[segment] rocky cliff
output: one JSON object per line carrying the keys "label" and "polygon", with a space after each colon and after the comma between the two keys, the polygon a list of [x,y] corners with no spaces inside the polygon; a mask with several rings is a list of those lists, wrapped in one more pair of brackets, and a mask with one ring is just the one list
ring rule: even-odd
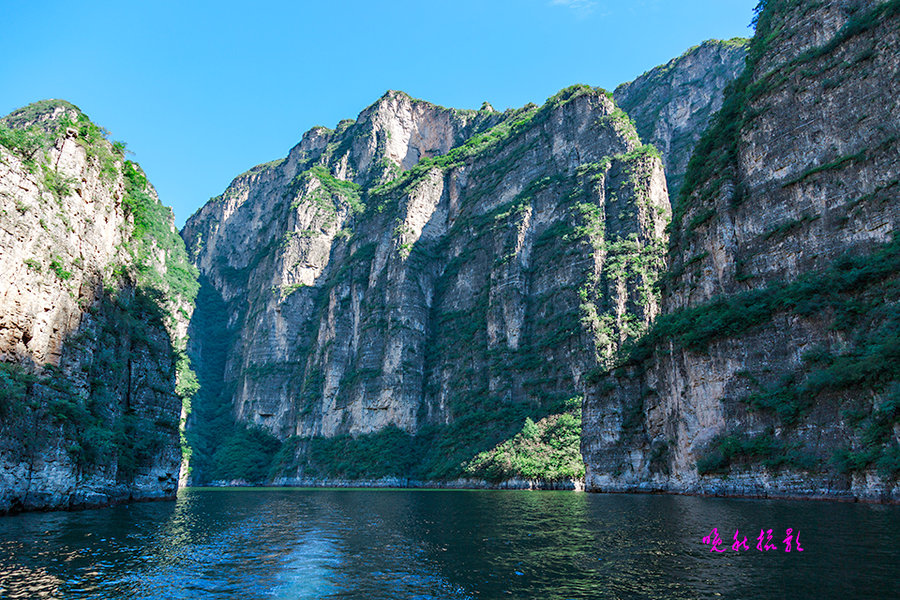
{"label": "rocky cliff", "polygon": [[735,38],[730,40],[710,40],[688,50],[680,56],[651,70],[632,81],[618,86],[614,93],[615,102],[633,118],[638,134],[642,140],[655,146],[662,154],[670,196],[674,198],[679,192],[690,157],[697,142],[710,123],[713,115],[720,109],[725,88],[737,78],[744,69],[748,39]]}
{"label": "rocky cliff", "polygon": [[105,133],[73,105],[60,101],[44,101],[19,109],[0,122],[0,374],[0,512],[88,506],[123,500],[173,496],[182,459],[179,435],[183,397],[189,396],[193,383],[184,350],[197,277],[173,225],[171,212],[162,206],[138,165],[124,159],[124,144],[107,142]]}
{"label": "rocky cliff", "polygon": [[751,495],[829,496],[898,500],[900,467],[900,314],[898,310],[898,246],[900,154],[900,3],[850,0],[811,3],[773,0],[761,4],[756,33],[748,49],[748,67],[728,93],[712,127],[698,144],[674,209],[667,274],[662,289],[661,314],[648,334],[620,356],[616,369],[596,372],[585,397],[583,449],[589,490],[643,489]]}
{"label": "rocky cliff", "polygon": [[459,477],[466,462],[516,433],[525,421],[570,411],[584,373],[609,359],[625,341],[644,331],[658,309],[654,283],[662,266],[670,209],[660,157],[652,147],[642,145],[629,120],[604,91],[575,85],[543,104],[505,112],[451,110],[390,91],[353,121],[309,131],[285,159],[251,169],[189,219],[182,233],[204,282],[192,326],[191,351],[202,385],[188,429],[195,448],[194,481],[237,478],[404,475],[428,479]]}

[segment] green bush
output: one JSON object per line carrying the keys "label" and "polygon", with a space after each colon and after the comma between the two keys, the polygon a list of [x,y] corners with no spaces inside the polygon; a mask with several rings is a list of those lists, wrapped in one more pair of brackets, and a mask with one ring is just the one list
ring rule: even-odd
{"label": "green bush", "polygon": [[554,481],[584,478],[584,465],[580,452],[581,416],[581,398],[572,398],[569,412],[548,416],[535,423],[530,417],[526,419],[521,431],[510,439],[488,451],[482,452],[466,463],[464,470],[466,474],[496,482],[517,477],[530,480]]}
{"label": "green bush", "polygon": [[719,435],[712,440],[701,457],[695,462],[699,475],[727,474],[736,466],[754,463],[760,463],[772,470],[789,467],[806,470],[815,470],[819,468],[819,461],[815,456],[804,450],[800,444],[788,444],[775,437],[771,431],[755,435],[733,434]]}
{"label": "green bush", "polygon": [[858,441],[837,450],[833,458],[833,462],[839,471],[846,473],[865,470],[873,466],[883,477],[894,478],[900,477],[900,448],[893,439],[893,429],[900,421],[900,383],[894,381],[882,401],[858,411],[849,420],[854,421],[856,427],[861,433]]}
{"label": "green bush", "polygon": [[20,414],[24,410],[27,400],[29,387],[37,380],[36,376],[20,365],[13,363],[0,362],[0,416],[5,418]]}
{"label": "green bush", "polygon": [[44,175],[44,185],[55,197],[60,204],[65,197],[72,193],[71,186],[75,184],[76,180],[74,178],[63,175],[46,164],[43,171]]}
{"label": "green bush", "polygon": [[73,274],[69,271],[64,268],[63,263],[61,258],[57,256],[54,256],[49,266],[52,271],[56,274],[59,279],[65,281],[71,278]]}
{"label": "green bush", "polygon": [[330,438],[315,437],[309,441],[309,460],[313,471],[324,476],[335,476],[353,479],[408,475],[413,471],[417,458],[414,452],[414,438],[393,424],[374,433],[361,435],[354,437],[347,435]]}
{"label": "green bush", "polygon": [[37,162],[40,154],[51,142],[50,136],[40,128],[33,126],[26,128],[9,127],[6,123],[0,122],[0,144],[17,155],[33,168]]}
{"label": "green bush", "polygon": [[259,427],[239,424],[229,436],[221,441],[221,446],[215,453],[213,457],[214,464],[211,476],[215,479],[241,479],[251,483],[262,483],[267,479],[272,462],[281,447],[281,442],[265,430]]}

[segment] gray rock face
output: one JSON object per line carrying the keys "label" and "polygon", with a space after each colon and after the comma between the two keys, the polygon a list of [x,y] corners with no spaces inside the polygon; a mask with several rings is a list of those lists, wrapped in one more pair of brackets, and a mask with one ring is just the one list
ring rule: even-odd
{"label": "gray rock face", "polygon": [[680,56],[651,70],[632,81],[618,86],[614,93],[614,99],[634,120],[637,131],[643,141],[655,145],[662,155],[670,196],[677,197],[694,147],[709,124],[713,115],[720,109],[725,88],[738,77],[744,68],[748,40],[740,37],[730,40],[710,40],[688,50]]}
{"label": "gray rock face", "polygon": [[[482,425],[461,447],[459,461],[491,446],[512,422],[519,428],[526,414],[544,414],[578,393],[581,377],[644,328],[658,309],[653,283],[661,267],[669,205],[660,158],[640,143],[628,120],[619,118],[611,98],[601,91],[580,87],[565,90],[542,106],[504,112],[447,110],[392,91],[362,113],[356,122],[308,132],[285,160],[251,170],[189,219],[182,234],[220,312],[215,318],[198,304],[196,323],[219,323],[217,338],[229,340],[222,349],[207,345],[208,334],[192,334],[192,353],[202,374],[219,351],[221,388],[214,391],[238,421],[259,425],[280,438],[359,434],[395,427],[414,434],[471,420]],[[432,460],[451,461],[435,447]],[[195,464],[197,480],[203,480],[203,465]],[[204,428],[199,416],[188,427]]]}
{"label": "gray rock face", "polygon": [[699,143],[686,178],[687,200],[675,207],[669,263],[657,328],[620,368],[601,376],[585,397],[582,451],[586,461],[588,490],[647,489],[749,495],[825,496],[897,501],[900,428],[897,418],[897,275],[898,179],[900,175],[900,72],[900,15],[897,3],[829,2],[810,5],[771,0],[760,17],[757,35],[751,43],[748,69],[725,102],[719,119]]}
{"label": "gray rock face", "polygon": [[[166,208],[167,221],[155,222],[152,216],[127,205],[139,197],[149,206],[163,208],[137,166],[124,161],[121,153],[102,137],[101,130],[71,104],[46,100],[12,113],[0,126],[0,396],[0,512],[100,505],[121,500],[172,496],[177,486],[181,456],[178,427],[183,404],[175,392],[178,340],[182,349],[193,298],[175,294],[166,284],[166,271],[176,268],[191,270]],[[134,215],[143,217],[142,226],[166,231],[169,238],[150,232],[137,242]],[[151,273],[162,283],[152,289],[146,284]]]}

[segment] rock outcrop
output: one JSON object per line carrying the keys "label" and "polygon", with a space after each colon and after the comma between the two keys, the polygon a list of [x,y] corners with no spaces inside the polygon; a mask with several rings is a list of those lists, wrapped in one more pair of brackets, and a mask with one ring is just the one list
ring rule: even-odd
{"label": "rock outcrop", "polygon": [[723,108],[695,150],[673,215],[669,267],[662,291],[662,313],[648,335],[622,356],[617,369],[597,372],[585,397],[582,451],[586,462],[588,490],[658,490],[745,495],[817,496],[900,500],[900,338],[898,225],[900,221],[900,3],[847,0],[815,3],[769,0],[759,15],[756,34],[749,47],[748,67],[725,98]]}
{"label": "rock outcrop", "polygon": [[744,69],[748,40],[743,37],[729,40],[709,40],[688,50],[680,56],[651,70],[632,81],[618,86],[614,93],[615,102],[633,118],[639,137],[646,143],[653,144],[662,154],[670,196],[677,197],[695,145],[710,123],[713,116],[721,107],[724,89],[737,78]]}
{"label": "rock outcrop", "polygon": [[[644,330],[658,309],[654,283],[662,265],[670,210],[661,160],[653,148],[641,144],[630,122],[604,91],[575,85],[538,106],[508,112],[450,110],[391,91],[353,120],[340,123],[336,129],[313,128],[285,159],[250,170],[188,220],[182,234],[204,282],[192,327],[191,348],[202,386],[189,427],[195,447],[194,481],[267,474],[256,467],[282,448],[268,477],[321,475],[376,478],[394,474],[428,479],[460,477],[463,463],[517,432],[527,416],[536,419],[564,410],[586,372],[607,360],[623,343]],[[384,451],[397,463],[349,476],[341,463],[350,445],[329,445],[321,440],[347,441],[352,438],[372,442],[356,459]]]}
{"label": "rock outcrop", "polygon": [[192,378],[183,350],[197,280],[168,210],[162,206],[138,165],[124,159],[124,145],[108,143],[103,132],[73,105],[60,101],[44,101],[19,109],[0,122],[0,367],[0,512],[102,505],[116,501],[174,496],[182,458],[179,434],[183,397],[190,392]]}

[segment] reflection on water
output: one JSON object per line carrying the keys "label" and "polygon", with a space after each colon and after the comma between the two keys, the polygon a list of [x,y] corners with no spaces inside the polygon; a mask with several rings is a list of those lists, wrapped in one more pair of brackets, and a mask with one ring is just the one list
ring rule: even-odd
{"label": "reflection on water", "polygon": [[[176,503],[146,503],[73,513],[28,514],[0,519],[0,598],[356,598],[451,599],[476,598],[739,598],[900,597],[900,580],[895,572],[900,561],[900,507],[813,502],[763,501],[644,495],[599,495],[565,492],[358,490],[193,490],[182,490]],[[757,551],[755,539],[761,529],[773,529],[778,543],[789,526],[801,535],[805,552]],[[717,526],[726,552],[714,553],[701,540]],[[748,537],[750,551],[731,551],[735,528]]]}

